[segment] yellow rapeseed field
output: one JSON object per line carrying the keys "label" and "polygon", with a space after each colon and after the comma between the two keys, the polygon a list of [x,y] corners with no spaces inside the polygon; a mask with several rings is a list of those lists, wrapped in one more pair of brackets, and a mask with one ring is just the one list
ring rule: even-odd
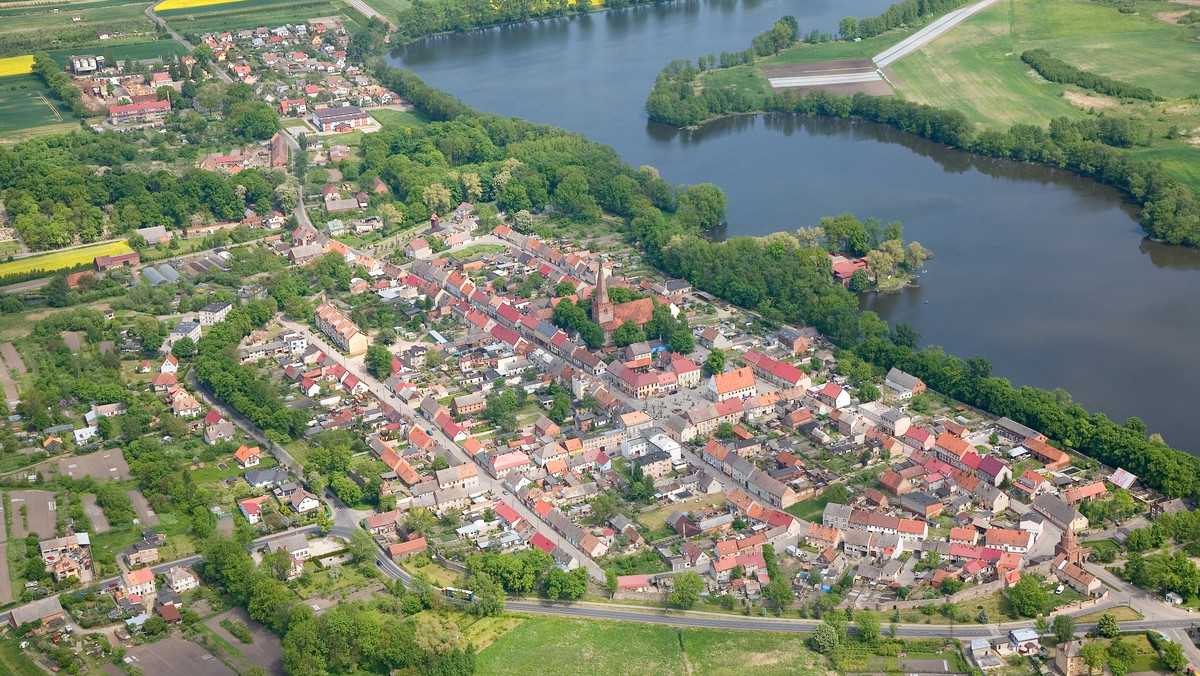
{"label": "yellow rapeseed field", "polygon": [[34,55],[23,55],[19,56],[0,58],[0,77],[27,74],[33,72]]}
{"label": "yellow rapeseed field", "polygon": [[242,1],[240,0],[166,0],[156,6],[154,10],[167,10],[186,9]]}
{"label": "yellow rapeseed field", "polygon": [[0,277],[7,275],[29,272],[35,270],[51,271],[74,266],[85,263],[91,263],[95,257],[103,255],[117,255],[133,251],[126,241],[115,241],[90,246],[26,257],[0,263]]}

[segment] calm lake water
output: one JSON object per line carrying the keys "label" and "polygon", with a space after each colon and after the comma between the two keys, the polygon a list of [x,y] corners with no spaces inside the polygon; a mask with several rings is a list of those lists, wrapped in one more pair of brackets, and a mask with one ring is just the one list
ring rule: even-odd
{"label": "calm lake water", "polygon": [[1081,404],[1120,420],[1135,414],[1175,446],[1200,454],[1200,417],[1192,413],[1194,388],[1200,381],[1200,275],[1200,251],[1164,247],[1142,240],[1134,208],[1112,190],[1064,172],[974,157],[877,125],[836,120],[749,116],[725,119],[690,132],[648,122],[642,105],[657,73],[670,59],[739,50],[781,15],[794,14],[805,32],[815,28],[832,32],[844,15],[868,16],[881,12],[891,0],[841,2],[694,0],[433,38],[393,53],[390,60],[480,109],[575,130],[613,146],[633,166],[652,164],[672,183],[717,183],[730,196],[727,235],[756,235],[814,225],[820,216],[846,212],[904,222],[906,238],[918,240],[935,253],[917,287],[898,294],[865,296],[862,305],[892,322],[909,322],[927,342],[961,356],[984,355],[1014,384],[1067,389]]}

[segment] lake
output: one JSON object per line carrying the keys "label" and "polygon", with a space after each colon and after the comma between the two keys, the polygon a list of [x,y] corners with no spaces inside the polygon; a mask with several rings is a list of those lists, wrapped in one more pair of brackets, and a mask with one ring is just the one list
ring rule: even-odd
{"label": "lake", "polygon": [[963,357],[983,354],[1013,384],[1065,389],[1090,410],[1102,411],[1119,421],[1136,414],[1174,446],[1200,454],[1200,417],[1191,412],[1192,387],[1200,381],[1200,293],[1200,251],[1161,246],[1142,239],[1134,208],[1114,190],[1061,171],[971,156],[892,129],[868,123],[787,116],[744,116],[725,119],[689,131],[648,122],[643,104],[658,72],[670,59],[745,49],[752,37],[786,14],[796,15],[803,33],[815,28],[833,33],[843,15],[870,16],[882,11],[890,1],[814,2],[713,0],[670,3],[431,38],[392,53],[392,63],[415,71],[431,84],[480,109],[574,130],[613,146],[632,166],[653,165],[672,183],[715,183],[729,196],[728,235],[756,235],[814,225],[820,216],[846,212],[904,222],[906,239],[917,240],[935,253],[916,286],[897,294],[864,296],[861,304],[891,322],[908,322],[930,343]]}

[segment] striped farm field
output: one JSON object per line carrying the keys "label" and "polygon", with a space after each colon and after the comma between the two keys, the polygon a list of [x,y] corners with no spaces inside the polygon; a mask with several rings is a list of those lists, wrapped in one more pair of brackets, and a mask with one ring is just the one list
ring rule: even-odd
{"label": "striped farm field", "polygon": [[166,0],[155,7],[155,11],[189,9],[213,5],[230,3],[244,1],[242,0]]}
{"label": "striped farm field", "polygon": [[96,256],[128,253],[132,251],[127,242],[122,240],[27,257],[0,263],[0,277],[31,272],[37,270],[42,270],[47,272],[91,263]]}
{"label": "striped farm field", "polygon": [[0,58],[0,77],[29,74],[33,72],[34,55],[26,55]]}

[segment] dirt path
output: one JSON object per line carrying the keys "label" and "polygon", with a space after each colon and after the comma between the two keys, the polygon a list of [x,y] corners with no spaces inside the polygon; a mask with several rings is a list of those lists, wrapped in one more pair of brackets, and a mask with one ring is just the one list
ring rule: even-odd
{"label": "dirt path", "polygon": [[8,571],[6,549],[8,543],[0,542],[0,605],[4,605],[13,601],[14,597],[12,596],[11,583]]}
{"label": "dirt path", "polygon": [[81,500],[85,514],[89,517],[94,533],[103,533],[109,530],[110,526],[102,510],[98,504],[95,494],[87,494],[82,496]]}
{"label": "dirt path", "polygon": [[141,518],[142,525],[147,526],[155,526],[159,525],[159,519],[151,509],[144,495],[137,489],[130,489],[126,491],[138,512]]}
{"label": "dirt path", "polygon": [[19,374],[23,374],[27,372],[26,367],[14,346],[11,342],[0,344],[0,353],[7,368],[15,369]]}

